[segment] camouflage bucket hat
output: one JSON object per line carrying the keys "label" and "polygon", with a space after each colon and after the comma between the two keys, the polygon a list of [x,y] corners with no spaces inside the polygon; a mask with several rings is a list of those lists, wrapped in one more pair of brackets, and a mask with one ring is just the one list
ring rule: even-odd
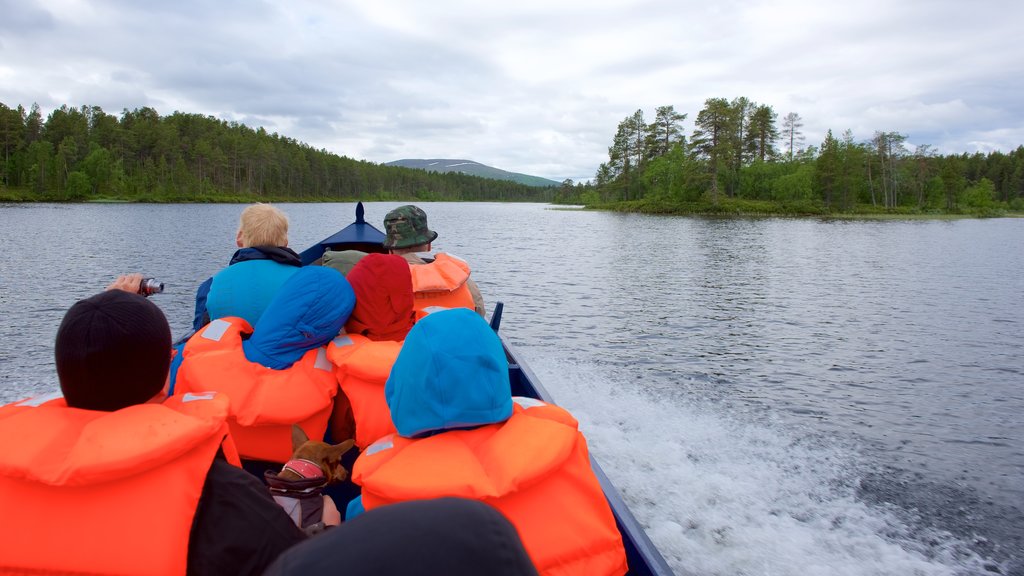
{"label": "camouflage bucket hat", "polygon": [[389,212],[384,219],[386,238],[384,242],[384,248],[405,248],[429,243],[436,239],[439,234],[427,228],[427,216],[421,209],[413,205],[405,205],[397,208]]}

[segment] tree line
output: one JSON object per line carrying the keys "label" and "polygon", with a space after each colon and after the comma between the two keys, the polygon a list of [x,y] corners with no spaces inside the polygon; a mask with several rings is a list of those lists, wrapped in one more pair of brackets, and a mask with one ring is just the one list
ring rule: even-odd
{"label": "tree line", "polygon": [[100,199],[144,201],[279,201],[390,200],[551,201],[552,189],[455,173],[438,173],[376,164],[340,156],[258,128],[201,115],[178,112],[162,117],[152,108],[125,109],[119,117],[106,113],[99,106],[60,107],[44,118],[36,103],[29,110],[0,103],[0,200],[47,201],[82,201]]}
{"label": "tree line", "polygon": [[600,165],[592,182],[580,185],[567,180],[555,194],[554,202],[665,212],[755,212],[823,214],[841,212],[940,213],[994,215],[1008,211],[1024,213],[1024,145],[1010,152],[939,155],[929,144],[908,148],[906,134],[876,131],[869,141],[856,141],[849,129],[837,137],[829,130],[820,146],[804,146],[803,119],[796,113],[789,113],[780,120],[772,107],[743,98],[709,98],[698,113],[688,139],[681,125],[688,115],[668,106],[658,107],[650,124],[640,109],[620,122],[612,139],[607,161]]}

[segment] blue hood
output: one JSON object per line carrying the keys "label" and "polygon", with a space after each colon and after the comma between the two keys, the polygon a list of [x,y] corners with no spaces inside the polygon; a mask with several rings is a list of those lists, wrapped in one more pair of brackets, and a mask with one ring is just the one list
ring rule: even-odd
{"label": "blue hood", "polygon": [[308,351],[329,342],[341,331],[354,307],[355,297],[353,290],[342,274],[331,268],[312,266],[301,268],[283,284],[253,328],[253,336],[242,343],[246,359],[272,369],[287,369]]}
{"label": "blue hood", "polygon": [[396,429],[401,436],[414,437],[446,429],[470,427],[504,421],[512,415],[512,403],[507,361],[503,347],[498,337],[483,318],[471,310],[460,308],[432,313],[416,323],[406,338],[385,386],[385,395]]}

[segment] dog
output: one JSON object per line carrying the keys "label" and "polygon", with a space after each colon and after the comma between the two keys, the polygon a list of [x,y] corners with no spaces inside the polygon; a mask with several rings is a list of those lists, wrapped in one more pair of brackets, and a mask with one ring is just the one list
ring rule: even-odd
{"label": "dog", "polygon": [[331,497],[322,493],[325,486],[347,480],[349,473],[342,464],[340,458],[354,446],[353,438],[335,445],[319,441],[311,441],[299,426],[293,424],[292,431],[293,456],[279,471],[267,470],[264,475],[272,496],[298,527],[310,534],[314,534],[341,523],[341,515]]}

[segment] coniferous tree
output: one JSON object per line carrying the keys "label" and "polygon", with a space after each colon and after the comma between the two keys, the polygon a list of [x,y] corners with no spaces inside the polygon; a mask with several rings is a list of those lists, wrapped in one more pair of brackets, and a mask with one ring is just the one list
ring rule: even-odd
{"label": "coniferous tree", "polygon": [[649,125],[649,142],[648,146],[650,159],[666,155],[676,143],[685,145],[685,137],[683,133],[681,124],[686,118],[688,114],[675,112],[674,106],[670,105],[657,107],[655,121]]}
{"label": "coniferous tree", "polygon": [[840,145],[841,171],[842,176],[840,188],[840,209],[850,211],[858,200],[860,191],[864,188],[862,174],[867,155],[863,146],[855,142],[852,131],[848,129],[844,133]]}
{"label": "coniferous tree", "polygon": [[19,149],[24,146],[25,118],[24,109],[19,106],[17,109],[10,108],[0,102],[0,148],[2,148],[2,165],[0,165],[0,183],[8,184],[13,170],[12,161],[12,155]]}
{"label": "coniferous tree", "polygon": [[834,137],[831,130],[829,130],[821,146],[819,155],[816,161],[816,181],[817,187],[822,196],[826,206],[831,206],[836,192],[840,185],[842,174],[840,151],[840,143]]}
{"label": "coniferous tree", "polygon": [[926,188],[928,183],[934,174],[934,151],[930,145],[921,145],[917,146],[912,156],[913,164],[912,179],[913,177],[913,188],[916,192],[918,208],[924,208],[926,201]]}
{"label": "coniferous tree", "polygon": [[960,157],[952,156],[945,160],[940,171],[940,175],[945,193],[946,210],[951,211],[957,210],[960,193],[964,186],[963,167],[962,168]]}
{"label": "coniferous tree", "polygon": [[733,125],[734,115],[730,103],[723,98],[711,98],[705,101],[705,107],[699,112],[695,122],[695,127],[691,140],[691,147],[696,156],[707,162],[707,171],[710,184],[710,195],[713,203],[717,203],[719,192],[719,173],[729,167],[734,153]]}
{"label": "coniferous tree", "polygon": [[33,103],[27,116],[25,122],[25,144],[30,145],[42,138],[43,130],[43,121],[40,108],[37,103]]}
{"label": "coniferous tree", "polygon": [[799,114],[791,112],[784,117],[782,125],[782,133],[787,145],[789,161],[793,161],[795,156],[796,147],[803,143],[804,136],[800,129],[803,127],[803,121]]}
{"label": "coniferous tree", "polygon": [[777,115],[769,105],[756,105],[751,113],[748,134],[749,141],[746,147],[750,150],[753,157],[759,161],[764,162],[774,158],[776,154],[775,145],[779,137],[779,131],[775,124]]}
{"label": "coniferous tree", "polygon": [[621,190],[621,196],[623,200],[630,200],[637,180],[636,171],[642,169],[643,160],[646,152],[647,130],[642,110],[638,109],[635,113],[621,121],[617,127],[612,146],[609,150],[609,166],[615,187]]}
{"label": "coniferous tree", "polygon": [[634,114],[625,121],[630,140],[629,149],[631,152],[631,158],[634,166],[641,169],[646,157],[648,127],[644,119],[644,115],[642,109],[638,109]]}
{"label": "coniferous tree", "polygon": [[875,149],[875,156],[873,165],[877,168],[875,173],[883,198],[883,206],[887,208],[895,208],[899,203],[900,181],[899,170],[902,160],[906,154],[904,143],[906,139],[904,135],[894,132],[887,132],[877,131],[872,139],[872,143]]}

